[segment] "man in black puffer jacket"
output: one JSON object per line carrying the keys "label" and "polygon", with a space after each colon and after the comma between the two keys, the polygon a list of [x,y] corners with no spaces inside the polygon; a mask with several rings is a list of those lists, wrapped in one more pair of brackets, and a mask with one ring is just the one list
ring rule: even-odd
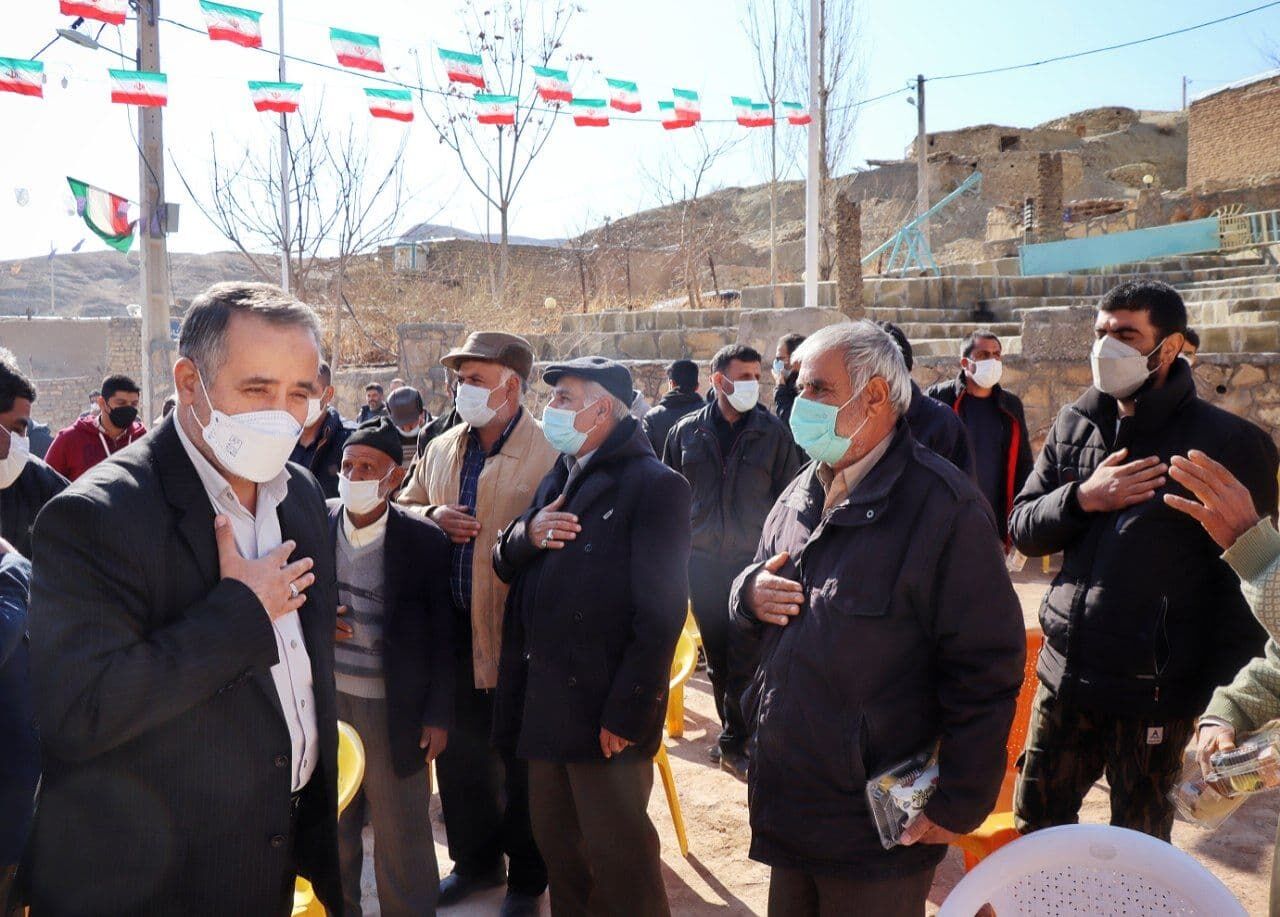
{"label": "man in black puffer jacket", "polygon": [[1277,503],[1277,449],[1257,426],[1197,398],[1190,365],[1180,358],[1187,312],[1179,294],[1166,284],[1146,281],[1116,286],[1100,302],[1092,360],[1095,385],[1061,411],[1011,515],[1010,530],[1015,547],[1030,557],[1064,552],[1064,565],[1043,601],[1040,614],[1045,640],[1038,667],[1041,684],[1033,711],[1015,803],[1017,825],[1022,832],[1075,822],[1083,796],[1104,771],[1110,783],[1112,823],[1169,840],[1174,813],[1166,795],[1177,777],[1194,722],[1216,686],[1227,683],[1246,662],[1263,650],[1264,634],[1251,615],[1234,574],[1207,533],[1194,519],[1164,504],[1163,494],[1190,495],[1165,476],[1170,459],[1196,448],[1218,460],[1249,488],[1259,514],[1273,514]]}
{"label": "man in black puffer jacket", "polygon": [[668,433],[682,417],[705,406],[706,402],[698,392],[699,374],[697,364],[691,360],[681,359],[670,364],[667,369],[667,376],[672,388],[658,403],[646,413],[642,421],[642,427],[657,457],[662,456]]}

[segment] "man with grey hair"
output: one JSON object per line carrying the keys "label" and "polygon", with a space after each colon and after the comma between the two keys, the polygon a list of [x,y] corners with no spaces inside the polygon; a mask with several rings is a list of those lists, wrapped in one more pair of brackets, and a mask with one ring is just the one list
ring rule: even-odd
{"label": "man with grey hair", "polygon": [[633,381],[626,367],[601,357],[585,357],[548,367],[543,378],[555,395],[543,415],[543,433],[563,457],[542,481],[530,509],[506,528],[493,552],[495,570],[513,587],[506,617],[494,728],[496,744],[529,762],[531,812],[535,836],[548,866],[552,913],[559,915],[613,914],[646,917],[670,913],[662,878],[658,837],[646,811],[653,782],[653,757],[661,740],[671,659],[686,613],[690,491],[685,479],[658,461],[640,424],[630,414]]}
{"label": "man with grey hair", "polygon": [[[755,723],[749,775],[751,857],[771,866],[770,915],[814,915],[838,912],[921,916],[935,869],[949,840],[978,826],[994,805],[1005,768],[1005,743],[1022,677],[1025,639],[1019,605],[1008,578],[994,517],[971,479],[913,439],[905,418],[912,390],[901,352],[888,333],[866,321],[829,326],[810,336],[796,352],[798,395],[789,421],[797,442],[814,460],[781,495],[767,519],[755,561],[734,582],[729,603],[737,623],[763,636],[762,660],[743,706]],[[905,828],[899,845],[885,851],[866,800],[866,783],[915,755],[937,751],[937,790]]]}
{"label": "man with grey hair", "polygon": [[198,295],[184,319],[173,377],[178,407],[142,441],[96,465],[47,505],[37,520],[29,622],[31,667],[43,762],[41,798],[30,848],[33,913],[95,913],[290,914],[295,875],[305,876],[331,913],[342,912],[336,827],[337,742],[333,656],[337,593],[323,494],[309,472],[287,462],[317,391],[320,328],[313,311],[274,286],[223,282]]}

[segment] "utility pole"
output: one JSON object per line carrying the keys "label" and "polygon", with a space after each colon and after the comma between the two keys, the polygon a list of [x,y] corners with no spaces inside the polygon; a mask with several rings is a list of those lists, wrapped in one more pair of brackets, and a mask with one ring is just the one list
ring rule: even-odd
{"label": "utility pole", "polygon": [[1187,109],[1188,84],[1189,80],[1184,74],[1181,79],[1182,87],[1182,111]]}
{"label": "utility pole", "polygon": [[[819,125],[811,124],[808,130],[808,161],[805,190],[805,256],[804,307],[815,308],[818,304],[820,183],[821,164],[820,130]],[[809,0],[809,111],[819,115],[818,98],[821,76],[819,68],[820,46],[820,0]]]}
{"label": "utility pole", "polygon": [[[161,106],[139,107],[139,128],[141,215],[138,225],[142,283],[142,416],[148,422],[160,412],[160,405],[172,389],[173,348],[170,326],[171,292],[169,282],[166,236],[167,220],[164,185],[164,149]],[[158,18],[160,0],[139,0],[137,15],[137,70],[160,73]]]}
{"label": "utility pole", "polygon": [[[917,218],[922,217],[929,209],[926,118],[925,117],[925,78],[918,74],[916,90],[917,126],[917,190],[916,213]],[[928,225],[922,222],[918,228],[928,243]]]}
{"label": "utility pole", "polygon": [[[287,129],[287,115],[280,113],[280,175],[281,253],[281,288],[288,293],[290,289],[290,242],[291,238],[289,196],[290,172],[290,150]],[[279,0],[278,6],[279,36],[278,78],[280,82],[286,82],[285,33],[284,0]]]}

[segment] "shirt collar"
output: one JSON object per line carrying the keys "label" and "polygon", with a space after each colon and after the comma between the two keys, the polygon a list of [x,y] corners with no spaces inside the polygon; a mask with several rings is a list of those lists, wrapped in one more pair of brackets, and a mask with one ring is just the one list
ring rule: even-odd
{"label": "shirt collar", "polygon": [[[182,423],[175,416],[174,423],[181,443],[188,457],[191,461],[208,495],[215,500],[226,501],[236,506],[243,507],[231,486],[224,476],[198,449],[188,436]],[[260,495],[278,505],[287,497],[288,483],[291,476],[286,466],[277,476],[268,481],[258,485]]]}
{"label": "shirt collar", "polygon": [[894,431],[890,430],[870,452],[837,474],[826,463],[818,464],[817,475],[826,493],[824,511],[828,510],[844,500],[875,466],[888,450],[894,438]]}
{"label": "shirt collar", "polygon": [[[512,418],[486,457],[496,456],[502,449],[523,415],[523,407],[521,406]],[[468,426],[468,437],[469,445],[479,448],[479,439],[475,428]]]}
{"label": "shirt collar", "polygon": [[341,512],[344,536],[352,547],[359,548],[369,545],[381,539],[385,534],[390,511],[388,506],[375,521],[366,526],[359,528],[355,527],[345,507]]}

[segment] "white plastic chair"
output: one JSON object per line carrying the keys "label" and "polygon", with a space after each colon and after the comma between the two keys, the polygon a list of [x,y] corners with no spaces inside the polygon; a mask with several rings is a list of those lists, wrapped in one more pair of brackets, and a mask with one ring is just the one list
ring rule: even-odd
{"label": "white plastic chair", "polygon": [[999,916],[1030,915],[1037,917],[1066,917],[1070,915],[1210,915],[1214,917],[1246,917],[1246,912],[1225,885],[1187,853],[1145,834],[1122,828],[1094,825],[1071,825],[1042,830],[1006,845],[982,861],[952,891],[940,908],[939,917],[972,917],[988,902]]}

